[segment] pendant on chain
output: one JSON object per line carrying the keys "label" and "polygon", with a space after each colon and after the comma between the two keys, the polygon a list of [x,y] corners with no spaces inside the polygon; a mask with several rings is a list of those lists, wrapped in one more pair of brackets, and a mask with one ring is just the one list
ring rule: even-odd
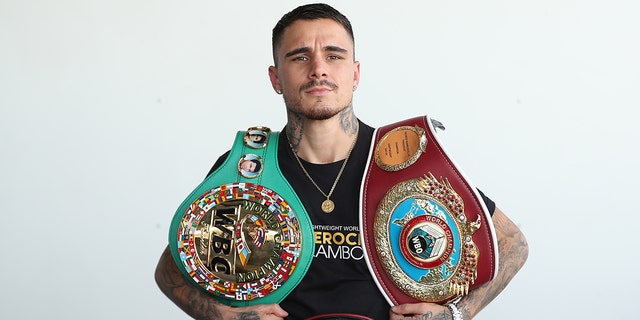
{"label": "pendant on chain", "polygon": [[335,206],[333,201],[329,199],[327,199],[323,201],[322,206],[322,211],[328,214],[329,213],[331,213],[334,209]]}
{"label": "pendant on chain", "polygon": [[334,210],[335,206],[334,202],[330,198],[333,193],[340,178],[345,169],[346,165],[358,139],[359,125],[356,129],[355,137],[339,171],[328,194],[323,191],[314,180],[304,166],[300,160],[297,153],[294,148],[290,145],[291,150],[300,167],[306,176],[312,183],[316,189],[326,197],[326,200],[323,201],[321,207],[322,211],[328,214]]}

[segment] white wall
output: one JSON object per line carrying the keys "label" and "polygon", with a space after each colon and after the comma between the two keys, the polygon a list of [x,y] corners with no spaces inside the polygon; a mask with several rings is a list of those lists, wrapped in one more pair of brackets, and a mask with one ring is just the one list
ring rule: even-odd
{"label": "white wall", "polygon": [[[1,234],[4,244],[0,267],[0,319],[184,319],[188,318],[161,294],[152,279],[156,262],[166,243],[168,225],[178,204],[204,176],[217,156],[228,149],[235,131],[262,124],[280,130],[284,124],[284,105],[268,84],[267,67],[271,64],[270,30],[282,14],[296,6],[298,1],[260,2],[95,0],[0,0],[0,172]],[[505,292],[476,319],[588,319],[637,317],[632,299],[640,282],[636,274],[639,259],[637,187],[640,157],[637,150],[640,73],[638,2],[621,0],[459,1],[329,2],[352,19],[363,78],[355,97],[355,112],[373,127],[428,113],[445,123],[448,147],[473,181],[495,201],[522,228],[530,243],[530,259]]]}

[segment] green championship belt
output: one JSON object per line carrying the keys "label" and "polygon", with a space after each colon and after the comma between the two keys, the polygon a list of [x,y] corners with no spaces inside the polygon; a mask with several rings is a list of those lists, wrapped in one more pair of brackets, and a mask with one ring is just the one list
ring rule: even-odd
{"label": "green championship belt", "polygon": [[299,199],[280,171],[277,154],[279,133],[264,127],[251,127],[246,132],[238,131],[232,150],[221,166],[206,178],[180,205],[172,221],[169,234],[169,247],[175,262],[182,273],[201,289],[216,298],[224,304],[234,306],[246,306],[260,304],[279,303],[297,286],[307,271],[313,256],[313,229],[308,215]]}

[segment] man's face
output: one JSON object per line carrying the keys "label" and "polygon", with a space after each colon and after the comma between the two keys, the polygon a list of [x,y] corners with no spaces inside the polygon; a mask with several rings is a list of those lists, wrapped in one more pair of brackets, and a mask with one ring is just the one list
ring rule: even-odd
{"label": "man's face", "polygon": [[256,163],[252,162],[254,161],[247,160],[245,160],[241,162],[240,167],[243,171],[250,172],[255,172],[256,168]]}
{"label": "man's face", "polygon": [[337,114],[345,108],[351,105],[354,87],[359,83],[360,69],[359,62],[354,62],[354,47],[350,37],[341,24],[329,19],[320,19],[316,20],[298,20],[285,29],[280,45],[276,50],[276,55],[278,66],[269,68],[270,79],[275,90],[283,92],[285,103],[288,110],[309,119],[322,120],[330,118]]}

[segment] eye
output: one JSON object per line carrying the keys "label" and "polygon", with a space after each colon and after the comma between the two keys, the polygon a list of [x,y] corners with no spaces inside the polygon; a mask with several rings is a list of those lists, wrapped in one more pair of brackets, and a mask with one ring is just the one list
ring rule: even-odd
{"label": "eye", "polygon": [[342,59],[342,57],[337,55],[330,55],[329,57],[328,55],[328,60],[338,60]]}
{"label": "eye", "polygon": [[292,61],[307,61],[309,60],[308,57],[304,56],[296,56],[298,57],[293,57]]}

